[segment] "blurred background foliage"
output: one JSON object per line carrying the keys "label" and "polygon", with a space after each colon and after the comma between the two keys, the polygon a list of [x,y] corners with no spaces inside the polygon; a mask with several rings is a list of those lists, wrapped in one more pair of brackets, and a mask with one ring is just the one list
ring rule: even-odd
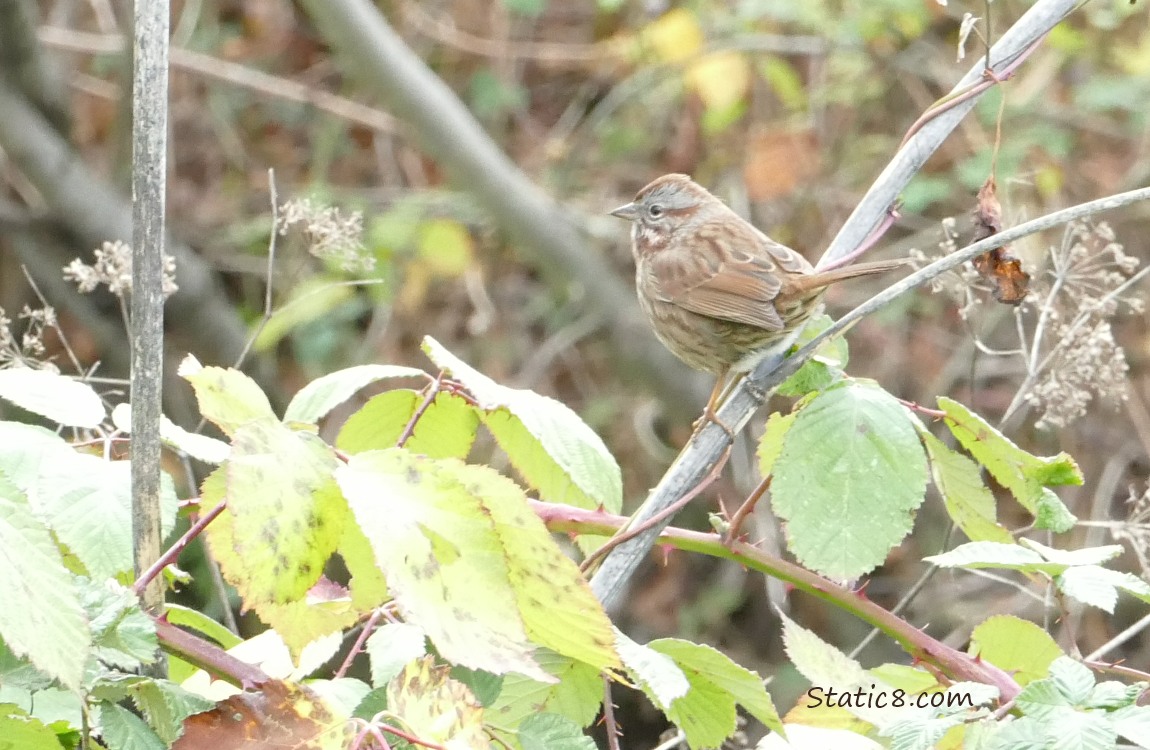
{"label": "blurred background foliage", "polygon": [[[227,302],[254,332],[263,316],[268,282],[275,312],[256,339],[257,356],[274,364],[272,384],[287,395],[321,373],[367,361],[427,365],[417,346],[427,333],[498,381],[552,395],[575,408],[606,439],[623,467],[628,502],[639,503],[691,431],[657,386],[617,366],[597,319],[582,303],[580,280],[560,285],[508,242],[499,224],[414,141],[412,131],[343,75],[342,50],[322,37],[301,8],[287,0],[175,0],[174,10],[169,203],[172,234],[193,247],[223,282]],[[776,238],[816,258],[912,125],[986,50],[974,36],[957,62],[962,14],[980,15],[979,33],[995,36],[1030,6],[1030,2],[957,0],[694,0],[395,0],[377,4],[397,32],[466,104],[490,137],[586,232],[586,247],[625,280],[631,272],[626,225],[605,214],[656,175],[687,171]],[[871,257],[938,251],[941,218],[958,216],[961,234],[999,142],[997,175],[1007,223],[1150,182],[1150,40],[1145,2],[1089,0],[1040,45],[1006,85],[986,96],[906,190],[899,220]],[[982,354],[971,334],[992,345],[1013,340],[1013,316],[989,303],[962,320],[950,299],[922,291],[852,331],[851,369],[908,400],[929,403],[939,394],[959,398],[995,421],[1021,380],[1009,361]],[[43,54],[67,84],[68,139],[113,192],[125,193],[128,172],[126,56],[118,36],[129,31],[130,4],[113,0],[30,0]],[[674,556],[644,572],[620,620],[640,640],[676,633],[723,646],[737,661],[771,675],[782,660],[772,605],[786,595],[737,568]],[[1088,485],[1064,499],[1081,519],[1121,517],[1130,485],[1140,494],[1150,467],[1150,413],[1146,409],[1148,338],[1144,320],[1126,317],[1116,326],[1130,362],[1130,398],[1119,404],[1094,404],[1086,418],[1066,429],[1035,431],[1032,418],[1011,425],[1010,435],[1039,454],[1067,450],[1081,463]],[[306,234],[294,229],[280,238],[270,278],[267,259],[273,228],[268,169],[280,202],[300,197],[363,214],[363,241],[375,267],[366,273],[308,255]],[[992,611],[1043,613],[1012,590],[963,576],[916,599],[906,616],[961,645],[974,622]],[[928,503],[910,540],[869,583],[868,595],[890,605],[945,541],[945,515]],[[732,508],[754,484],[751,448],[741,443],[724,480],[681,523],[703,527],[717,496]],[[11,312],[38,304],[0,230],[0,306]],[[41,195],[10,158],[0,159],[0,197],[43,222]],[[802,621],[848,649],[865,634],[858,623],[798,599]],[[1150,257],[1149,207],[1141,206],[1107,218],[1129,255]],[[85,364],[112,359],[88,318],[63,313],[66,337]],[[1082,646],[1104,641],[1132,615],[1083,614]],[[864,281],[831,291],[829,309],[838,313],[871,294],[880,282]],[[1054,237],[1034,237],[1015,248],[1032,270],[1039,268]],[[777,549],[779,530],[765,517],[754,532]],[[803,688],[783,674],[776,700]],[[1149,641],[1127,648],[1145,662]],[[168,320],[178,348],[181,320]]]}

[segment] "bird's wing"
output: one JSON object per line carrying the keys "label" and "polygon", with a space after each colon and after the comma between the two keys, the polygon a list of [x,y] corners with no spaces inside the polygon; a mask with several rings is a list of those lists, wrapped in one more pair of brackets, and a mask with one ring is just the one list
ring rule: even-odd
{"label": "bird's wing", "polygon": [[[689,250],[656,252],[651,258],[650,277],[657,289],[656,298],[698,314],[775,331],[782,330],[784,323],[774,303],[781,289],[780,265],[783,273],[802,273],[810,268],[809,264],[794,251],[766,237],[748,224],[734,224],[730,222],[710,222],[697,227],[697,241]],[[720,242],[727,248],[727,252],[720,251]]]}

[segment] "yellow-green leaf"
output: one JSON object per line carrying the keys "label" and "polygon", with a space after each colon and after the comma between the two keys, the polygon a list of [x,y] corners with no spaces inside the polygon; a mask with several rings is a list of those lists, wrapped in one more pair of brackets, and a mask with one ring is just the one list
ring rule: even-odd
{"label": "yellow-green leaf", "polygon": [[470,466],[453,459],[433,460],[398,448],[358,454],[337,472],[339,483],[373,548],[396,600],[412,622],[423,627],[444,657],[461,665],[500,674],[513,670],[537,679],[550,680],[529,654],[536,643],[601,669],[618,668],[611,624],[573,562],[561,552],[540,520],[530,511],[523,492],[515,483],[484,466]]}
{"label": "yellow-green leaf", "polygon": [[474,249],[474,242],[467,228],[461,222],[448,218],[440,218],[421,223],[418,233],[418,250],[419,258],[435,276],[455,277],[463,275],[472,264]]}
{"label": "yellow-green leaf", "polygon": [[[692,746],[710,746],[717,745],[735,732],[734,707],[736,703],[774,732],[783,732],[782,722],[771,699],[758,675],[742,667],[712,647],[677,639],[660,639],[647,644],[649,648],[671,657],[687,677],[692,687],[687,695],[673,702],[668,716],[685,731]],[[719,715],[726,714],[729,704],[731,721],[728,725]]]}
{"label": "yellow-green leaf", "polygon": [[931,472],[936,486],[942,496],[949,515],[972,541],[990,541],[1013,544],[1013,538],[1007,529],[996,522],[996,499],[982,481],[979,468],[976,464],[965,456],[950,449],[937,438],[925,430],[919,430],[930,459]]}
{"label": "yellow-green leaf", "polygon": [[[374,397],[348,418],[337,437],[336,444],[339,449],[350,454],[394,447],[410,421],[424,401],[423,395],[409,390],[392,390]],[[465,458],[469,453],[478,429],[479,417],[474,407],[461,397],[447,392],[440,392],[418,420],[412,433],[403,446],[407,450],[436,458],[456,457]]]}
{"label": "yellow-green leaf", "polygon": [[727,109],[738,103],[743,101],[750,87],[751,73],[749,62],[743,53],[734,51],[723,51],[706,55],[688,68],[684,75],[687,83],[699,96],[708,110],[718,111]]}
{"label": "yellow-green leaf", "polygon": [[618,512],[622,504],[622,481],[619,467],[599,436],[571,410],[560,402],[528,390],[515,389],[498,384],[457,358],[431,337],[425,337],[424,350],[436,365],[461,382],[475,398],[484,422],[519,473],[530,486],[536,489],[543,500],[591,509],[601,507],[610,512]]}
{"label": "yellow-green leaf", "polygon": [[303,280],[292,288],[290,298],[271,315],[255,339],[254,346],[257,351],[267,351],[273,348],[286,336],[298,327],[319,320],[355,298],[355,289],[345,284],[339,283],[341,279],[320,275]]}
{"label": "yellow-green leaf", "polygon": [[314,380],[303,388],[293,397],[284,414],[284,421],[314,423],[369,384],[385,379],[407,378],[427,378],[426,373],[415,368],[401,366],[369,364],[342,369]]}
{"label": "yellow-green leaf", "polygon": [[1081,485],[1084,478],[1073,460],[1066,452],[1052,457],[1039,457],[1022,450],[991,425],[960,403],[941,396],[937,403],[947,415],[945,422],[961,445],[1032,514],[1037,513],[1044,486]]}
{"label": "yellow-green leaf", "polygon": [[484,710],[467,687],[449,676],[450,668],[446,666],[436,666],[434,657],[428,656],[409,663],[387,688],[388,710],[400,718],[402,725],[422,740],[451,749],[485,750],[491,746],[483,725]]}
{"label": "yellow-green leaf", "polygon": [[640,34],[640,43],[643,47],[652,51],[657,59],[664,62],[682,62],[696,55],[702,48],[704,40],[702,29],[694,12],[684,8],[676,8],[666,13],[648,25]]}
{"label": "yellow-green leaf", "polygon": [[971,634],[970,643],[971,654],[994,665],[1013,676],[1018,683],[1023,686],[1048,676],[1050,664],[1064,652],[1046,631],[1036,624],[1011,615],[998,615],[989,618],[977,626]]}
{"label": "yellow-green leaf", "polygon": [[207,528],[208,537],[226,578],[239,590],[249,608],[264,604],[285,604],[299,600],[318,579],[342,535],[347,510],[331,475],[338,464],[330,448],[312,434],[296,432],[278,422],[260,419],[236,430],[231,457],[222,468],[228,507],[223,516]]}
{"label": "yellow-green leaf", "polygon": [[230,436],[241,426],[258,419],[277,419],[265,394],[252,379],[235,369],[210,366],[205,368],[189,354],[180,365],[179,374],[191,383],[195,391],[201,414]]}

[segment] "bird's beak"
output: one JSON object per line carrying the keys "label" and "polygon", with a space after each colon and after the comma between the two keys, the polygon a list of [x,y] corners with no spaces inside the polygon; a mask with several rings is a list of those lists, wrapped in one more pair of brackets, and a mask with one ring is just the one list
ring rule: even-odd
{"label": "bird's beak", "polygon": [[635,204],[632,202],[619,207],[611,211],[610,215],[632,221],[636,219],[638,214],[638,210]]}

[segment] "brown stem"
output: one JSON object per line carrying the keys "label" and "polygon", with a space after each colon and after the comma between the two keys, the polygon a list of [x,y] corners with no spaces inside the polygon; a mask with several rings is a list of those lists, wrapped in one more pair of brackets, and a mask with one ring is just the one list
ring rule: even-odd
{"label": "brown stem", "polygon": [[585,573],[593,568],[594,564],[614,548],[626,542],[674,515],[693,500],[717,479],[730,454],[729,447],[707,476],[681,498],[659,513],[647,519],[642,523],[632,528],[620,528],[615,535],[587,557],[580,566],[580,570]]}
{"label": "brown stem", "polygon": [[[716,534],[667,527],[655,543],[736,562],[749,569],[775,577],[817,598],[842,609],[877,628],[897,642],[913,659],[935,666],[958,680],[970,680],[999,687],[1001,700],[1010,700],[1019,693],[1020,687],[1008,674],[989,663],[978,660],[937,640],[858,593],[845,588],[802,567],[742,542],[726,543]],[[606,535],[622,527],[628,521],[626,517],[562,505],[531,501],[532,509],[552,532]]]}
{"label": "brown stem", "polygon": [[746,518],[770,486],[772,477],[768,476],[762,479],[746,500],[731,517],[730,523],[724,538],[724,543],[729,544],[733,541],[738,539],[741,527]]}
{"label": "brown stem", "polygon": [[344,677],[356,657],[361,652],[366,641],[383,615],[383,608],[377,608],[364,625],[362,631],[333,678],[338,679]]}
{"label": "brown stem", "polygon": [[412,435],[418,422],[434,401],[440,391],[443,377],[443,373],[441,371],[433,383],[428,387],[428,391],[423,401],[413,414],[411,418],[396,443],[397,447],[403,447]]}
{"label": "brown stem", "polygon": [[153,620],[161,647],[166,651],[176,655],[187,662],[208,672],[213,678],[222,679],[242,689],[256,688],[273,679],[258,667],[247,663],[231,655],[217,645],[173,625],[164,618],[160,617]]}
{"label": "brown stem", "polygon": [[149,568],[142,573],[132,586],[132,591],[138,596],[145,590],[148,585],[167,565],[172,563],[187,546],[193,540],[226,508],[226,501],[221,501],[192,525],[184,535],[158,558]]}
{"label": "brown stem", "polygon": [[614,714],[614,707],[611,690],[611,680],[606,677],[603,678],[604,690],[603,717],[609,750],[620,750],[618,724]]}

